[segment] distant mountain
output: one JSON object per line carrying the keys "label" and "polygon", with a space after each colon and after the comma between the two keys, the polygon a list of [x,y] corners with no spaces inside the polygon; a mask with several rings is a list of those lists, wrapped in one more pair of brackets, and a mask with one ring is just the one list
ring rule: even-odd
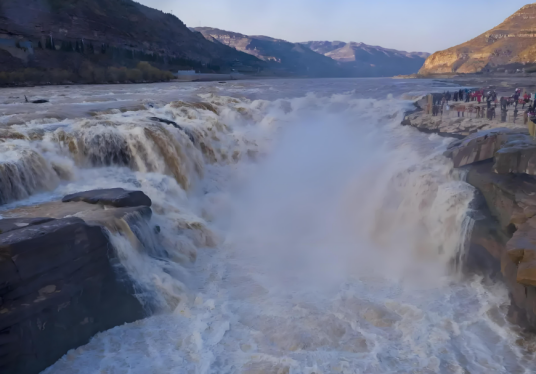
{"label": "distant mountain", "polygon": [[342,76],[346,74],[338,63],[332,59],[314,52],[306,46],[298,43],[293,43],[265,36],[250,36],[228,31],[207,27],[192,28],[201,34],[208,40],[234,48],[239,51],[247,53],[256,57],[266,62],[269,70],[278,75],[295,75],[319,77],[326,76]]}
{"label": "distant mountain", "polygon": [[253,36],[207,27],[200,27],[192,29],[201,33],[209,40],[223,44],[252,55],[268,63],[271,69],[275,71],[314,76],[374,77],[416,73],[422,66],[429,54],[417,52],[411,53],[367,45],[362,43],[346,43],[338,41],[331,42],[323,41],[314,41],[302,43],[294,43],[265,36]]}
{"label": "distant mountain", "polygon": [[536,4],[530,4],[523,7],[496,27],[463,44],[435,53],[429,57],[420,72],[422,74],[463,73],[474,73],[484,71],[490,71],[503,70],[510,67],[519,68],[527,64],[535,65],[536,61]]}
{"label": "distant mountain", "polygon": [[404,74],[414,74],[423,66],[425,59],[431,54],[423,52],[408,52],[384,48],[377,46],[372,46],[362,43],[351,42],[347,43],[339,41],[311,41],[302,43],[312,50],[352,67],[357,71],[370,70],[370,75],[381,76],[390,76]]}
{"label": "distant mountain", "polygon": [[194,67],[200,69],[208,64],[226,70],[237,64],[255,71],[264,63],[253,57],[223,45],[211,43],[197,33],[192,32],[175,16],[142,5],[132,0],[0,0],[0,72],[24,67],[45,68],[77,69],[82,62],[87,61],[99,66],[122,65],[134,65],[141,60],[149,60],[153,64],[163,68]]}

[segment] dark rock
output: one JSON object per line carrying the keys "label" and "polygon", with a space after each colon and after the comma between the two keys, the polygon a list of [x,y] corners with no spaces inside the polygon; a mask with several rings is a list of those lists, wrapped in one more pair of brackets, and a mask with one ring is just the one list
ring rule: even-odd
{"label": "dark rock", "polygon": [[195,138],[193,134],[188,129],[184,128],[175,122],[173,121],[157,117],[150,117],[149,119],[153,121],[167,124],[171,125],[180,130],[184,132],[189,138],[192,143],[195,144]]}
{"label": "dark rock", "polygon": [[0,219],[0,234],[7,233],[7,232],[20,229],[24,227],[37,225],[51,221],[54,218],[44,217],[42,218],[14,218]]}
{"label": "dark rock", "polygon": [[31,103],[38,104],[47,103],[50,101],[43,99],[35,100],[31,101],[30,102],[26,96],[25,95],[25,99],[27,103]]}
{"label": "dark rock", "polygon": [[182,130],[184,129],[174,121],[161,118],[157,117],[150,117],[149,119],[153,121],[163,123],[172,125],[176,128]]}
{"label": "dark rock", "polygon": [[113,189],[108,189],[85,191],[65,196],[62,200],[64,202],[83,201],[92,204],[97,204],[110,205],[116,207],[128,207],[147,206],[151,206],[152,203],[149,197],[140,191],[128,191],[121,188],[111,188]]}
{"label": "dark rock", "polygon": [[0,297],[2,301],[0,308],[0,372],[4,374],[27,373],[38,373],[55,362],[69,350],[85,344],[97,333],[127,322],[132,322],[145,316],[144,308],[135,297],[131,285],[120,280],[127,278],[120,266],[107,237],[99,226],[90,226],[80,219],[71,217],[20,228],[0,235]]}

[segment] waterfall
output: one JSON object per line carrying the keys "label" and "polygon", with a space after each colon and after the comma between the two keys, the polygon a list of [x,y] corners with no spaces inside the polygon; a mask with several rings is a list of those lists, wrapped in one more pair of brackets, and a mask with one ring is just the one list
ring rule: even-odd
{"label": "waterfall", "polygon": [[0,178],[14,180],[2,195],[3,211],[84,190],[109,187],[143,190],[153,202],[151,219],[134,214],[104,222],[121,267],[152,317],[98,334],[90,343],[69,353],[44,373],[145,372],[224,373],[359,373],[422,372],[439,373],[486,372],[506,373],[521,372],[529,366],[502,309],[508,298],[503,286],[483,284],[478,278],[460,279],[457,270],[473,223],[468,214],[474,191],[443,155],[450,139],[419,133],[400,124],[411,103],[387,94],[418,90],[420,82],[367,81],[289,81],[281,80],[218,85],[132,87],[143,106],[132,110],[92,108],[92,116],[40,121],[13,126],[0,145],[11,150],[0,162]]}

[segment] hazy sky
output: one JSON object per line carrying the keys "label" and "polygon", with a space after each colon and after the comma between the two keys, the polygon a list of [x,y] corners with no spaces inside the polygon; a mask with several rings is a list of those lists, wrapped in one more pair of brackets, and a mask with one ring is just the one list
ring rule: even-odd
{"label": "hazy sky", "polygon": [[410,51],[434,52],[462,43],[498,25],[506,18],[530,1],[524,0],[268,0],[136,0],[144,4],[174,14],[190,27],[208,26],[251,35],[265,35],[294,42],[314,40],[334,40],[363,42],[369,44]]}

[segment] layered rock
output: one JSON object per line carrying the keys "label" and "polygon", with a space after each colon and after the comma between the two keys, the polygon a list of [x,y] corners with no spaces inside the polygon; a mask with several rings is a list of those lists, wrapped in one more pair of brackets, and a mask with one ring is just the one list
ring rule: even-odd
{"label": "layered rock", "polygon": [[71,349],[86,344],[93,335],[121,324],[143,318],[146,314],[142,305],[134,295],[134,290],[119,262],[103,226],[109,226],[111,222],[135,214],[139,217],[151,218],[150,199],[141,192],[113,189],[86,192],[72,196],[65,200],[84,200],[92,202],[50,203],[16,209],[3,213],[8,218],[0,220],[0,321],[0,371],[4,374],[37,373],[49,366]]}
{"label": "layered rock", "polygon": [[490,160],[468,166],[467,182],[478,189],[474,216],[475,222],[466,259],[466,270],[477,271],[504,281],[510,291],[511,301],[509,315],[514,322],[530,330],[536,331],[536,263],[534,256],[536,245],[534,230],[536,222],[536,178],[522,174],[496,174],[493,170],[493,161]]}
{"label": "layered rock", "polygon": [[426,61],[419,73],[423,75],[449,73],[471,73],[496,70],[500,67],[513,69],[520,68],[526,63],[533,64],[536,58],[536,4],[530,4],[523,7],[496,27],[463,44],[432,54]]}
{"label": "layered rock", "polygon": [[536,331],[536,168],[536,142],[528,133],[526,125],[501,122],[479,118],[453,118],[427,115],[423,109],[428,101],[424,98],[415,103],[416,110],[406,114],[403,125],[412,126],[421,131],[459,139],[452,142],[447,148],[445,155],[451,159],[454,167],[467,170],[466,181],[477,189],[470,214],[474,223],[463,265],[466,272],[472,273],[476,272],[504,282],[510,291],[511,301],[509,316],[512,321],[530,330]]}
{"label": "layered rock", "polygon": [[[509,109],[507,113],[507,119],[511,122],[501,122],[498,118],[490,119],[478,117],[467,110],[463,116],[457,117],[456,104],[451,105],[450,111],[445,111],[443,115],[433,116],[425,112],[426,104],[426,99],[421,99],[415,103],[417,109],[406,114],[402,124],[417,128],[419,131],[427,133],[435,133],[443,136],[463,139],[467,136],[483,130],[492,130],[504,128],[515,130],[521,133],[528,133],[526,125],[523,124],[523,116],[519,115],[514,122],[513,109]],[[484,106],[481,110],[486,110]]]}

